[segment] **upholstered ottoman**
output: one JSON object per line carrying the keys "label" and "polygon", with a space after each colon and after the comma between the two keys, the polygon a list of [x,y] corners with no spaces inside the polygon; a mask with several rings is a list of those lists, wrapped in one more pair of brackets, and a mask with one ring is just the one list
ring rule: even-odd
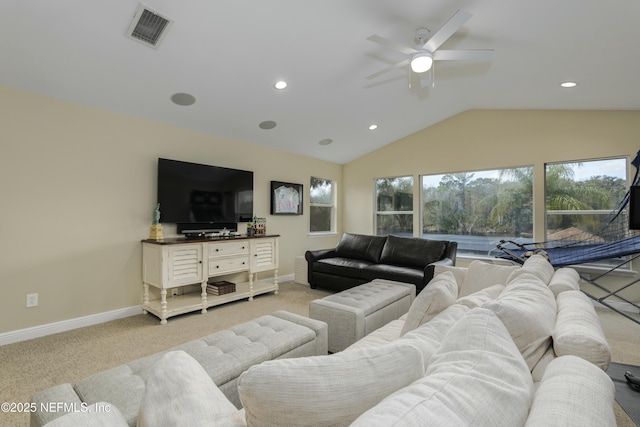
{"label": "upholstered ottoman", "polygon": [[[236,384],[238,376],[252,366],[261,362],[275,359],[321,355],[327,355],[327,325],[321,322],[281,310],[186,343],[174,347],[169,350],[183,350],[196,360],[230,401],[239,408],[241,407]],[[34,394],[31,400],[39,410],[31,413],[31,427],[39,427],[56,418],[64,415],[64,410],[56,408],[58,412],[40,411],[49,402],[63,405],[70,410],[99,402],[105,402],[116,407],[131,427],[136,427],[138,410],[145,391],[146,380],[154,365],[167,352],[161,352],[93,375],[80,380],[73,385],[67,383],[58,385]]]}
{"label": "upholstered ottoman", "polygon": [[312,301],[309,306],[309,317],[327,323],[328,327],[328,352],[337,352],[342,350],[373,331],[407,313],[415,297],[416,287],[412,284],[380,279],[374,279],[373,281],[354,287],[330,296]]}

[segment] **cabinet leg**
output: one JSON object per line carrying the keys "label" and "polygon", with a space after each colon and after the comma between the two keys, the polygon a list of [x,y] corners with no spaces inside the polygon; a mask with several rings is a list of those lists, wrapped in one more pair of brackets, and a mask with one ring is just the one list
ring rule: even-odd
{"label": "cabinet leg", "polygon": [[201,285],[202,308],[201,313],[203,314],[207,313],[207,291],[206,293],[207,282],[203,282]]}
{"label": "cabinet leg", "polygon": [[162,325],[167,324],[167,290],[163,288],[160,293],[161,295],[161,314],[160,318],[161,318],[160,324]]}
{"label": "cabinet leg", "polygon": [[279,292],[278,274],[278,269],[275,269],[274,272],[274,283],[275,289],[274,293],[276,296]]}
{"label": "cabinet leg", "polygon": [[143,315],[148,313],[146,309],[144,307],[146,307],[149,303],[149,286],[147,283],[143,283]]}
{"label": "cabinet leg", "polygon": [[254,279],[256,276],[256,274],[250,272],[249,275],[249,296],[248,301],[253,301],[253,287]]}

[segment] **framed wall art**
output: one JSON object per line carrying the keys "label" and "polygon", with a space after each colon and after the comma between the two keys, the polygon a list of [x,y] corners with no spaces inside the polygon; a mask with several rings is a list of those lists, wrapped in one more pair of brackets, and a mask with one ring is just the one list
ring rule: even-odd
{"label": "framed wall art", "polygon": [[271,181],[271,209],[270,213],[273,215],[302,215],[303,211],[303,184],[298,184],[275,181]]}

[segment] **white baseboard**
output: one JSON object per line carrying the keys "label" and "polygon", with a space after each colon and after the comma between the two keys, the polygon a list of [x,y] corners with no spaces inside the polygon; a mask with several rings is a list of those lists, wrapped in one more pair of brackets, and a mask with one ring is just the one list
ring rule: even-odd
{"label": "white baseboard", "polygon": [[4,345],[27,340],[78,328],[103,323],[109,321],[140,314],[142,313],[142,305],[130,307],[67,320],[37,326],[4,333],[0,334],[0,345]]}

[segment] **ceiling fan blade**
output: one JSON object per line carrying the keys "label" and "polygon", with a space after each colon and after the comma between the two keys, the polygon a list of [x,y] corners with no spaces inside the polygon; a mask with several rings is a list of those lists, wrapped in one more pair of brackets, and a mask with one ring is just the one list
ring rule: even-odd
{"label": "ceiling fan blade", "polygon": [[410,60],[411,59],[406,59],[404,60],[384,69],[370,75],[365,78],[369,80],[379,77],[379,76],[398,68],[400,68],[409,64]]}
{"label": "ceiling fan blade", "polygon": [[424,48],[431,52],[435,52],[438,48],[467,22],[472,16],[470,13],[462,10],[458,10],[429,40],[425,43]]}
{"label": "ceiling fan blade", "polygon": [[433,53],[433,60],[484,60],[490,58],[493,53],[493,49],[478,49],[476,50],[438,50]]}
{"label": "ceiling fan blade", "polygon": [[383,45],[404,54],[408,54],[410,55],[419,52],[418,50],[407,46],[401,45],[389,40],[375,34],[367,38],[367,40]]}

